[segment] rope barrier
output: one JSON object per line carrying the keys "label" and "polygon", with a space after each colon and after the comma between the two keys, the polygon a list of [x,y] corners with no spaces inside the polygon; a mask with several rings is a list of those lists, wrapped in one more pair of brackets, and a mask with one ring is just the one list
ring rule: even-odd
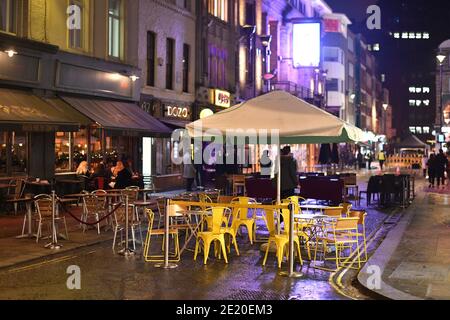
{"label": "rope barrier", "polygon": [[68,213],[71,216],[77,221],[84,224],[91,226],[93,226],[99,223],[107,218],[113,214],[121,207],[123,203],[121,202],[118,203],[115,208],[108,213],[96,222],[91,222],[83,221],[77,217],[65,207],[65,204],[63,203],[58,199],[59,202],[64,212]]}

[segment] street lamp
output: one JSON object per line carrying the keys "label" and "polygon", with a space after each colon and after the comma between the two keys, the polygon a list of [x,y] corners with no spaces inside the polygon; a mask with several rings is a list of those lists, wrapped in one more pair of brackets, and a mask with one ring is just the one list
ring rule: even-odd
{"label": "street lamp", "polygon": [[436,146],[435,144],[436,154],[437,154],[440,148],[439,137],[442,129],[441,128],[443,124],[443,63],[447,56],[441,53],[439,53],[436,57],[439,62],[440,74],[440,94],[439,119],[437,124],[436,133]]}

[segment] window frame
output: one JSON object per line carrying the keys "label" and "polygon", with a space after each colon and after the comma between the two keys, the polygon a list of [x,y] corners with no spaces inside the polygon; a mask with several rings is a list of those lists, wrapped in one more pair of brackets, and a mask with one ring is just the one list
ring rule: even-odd
{"label": "window frame", "polygon": [[[0,32],[3,33],[14,35],[18,35],[19,23],[19,13],[20,1],[22,0],[5,0],[6,2],[6,11],[5,9],[6,15],[6,19],[5,28],[4,30],[0,24]],[[14,15],[15,13],[15,22],[14,29],[12,32],[10,28],[11,26],[11,22],[10,20],[12,15],[11,8],[12,7],[14,7],[14,6],[11,6],[11,2],[15,4],[15,10]]]}
{"label": "window frame", "polygon": [[[157,47],[157,37],[156,33],[152,31],[148,31],[147,34],[147,76],[146,85],[154,87],[156,84],[156,73],[157,69],[156,66],[157,58],[156,60],[157,55],[156,51]],[[150,52],[151,51],[150,44],[150,37],[153,37],[153,43],[152,58]]]}
{"label": "window frame", "polygon": [[190,44],[185,43],[183,45],[183,86],[182,91],[185,93],[189,93],[189,87],[190,83],[189,79],[190,71],[191,48]]}
{"label": "window frame", "polygon": [[[108,57],[112,59],[120,60],[122,57],[122,49],[123,37],[122,33],[123,23],[123,0],[108,0],[108,10],[107,14],[108,20],[108,30],[107,28],[108,35],[107,40],[108,38]],[[118,33],[117,37],[118,47],[118,54],[116,57],[113,53],[112,32],[112,21],[117,21],[119,26],[118,27]],[[118,15],[111,14],[111,1],[118,1],[118,8],[119,12]]]}
{"label": "window frame", "polygon": [[[176,46],[175,39],[167,37],[166,42],[166,83],[165,88],[168,90],[174,90],[174,68],[175,52]],[[172,50],[169,50],[169,43],[170,45],[170,49]]]}

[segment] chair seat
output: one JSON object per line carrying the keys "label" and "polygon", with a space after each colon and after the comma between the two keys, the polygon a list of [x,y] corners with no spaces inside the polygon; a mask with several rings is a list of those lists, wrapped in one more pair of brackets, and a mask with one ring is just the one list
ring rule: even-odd
{"label": "chair seat", "polygon": [[319,237],[318,240],[326,241],[326,242],[339,244],[352,243],[357,243],[359,242],[355,239],[350,239],[346,237],[336,237],[336,240],[334,237],[330,238],[326,237]]}
{"label": "chair seat", "polygon": [[[163,229],[152,229],[151,232],[152,235],[163,235],[165,234],[165,230]],[[176,234],[178,233],[178,229],[169,229],[169,234]]]}

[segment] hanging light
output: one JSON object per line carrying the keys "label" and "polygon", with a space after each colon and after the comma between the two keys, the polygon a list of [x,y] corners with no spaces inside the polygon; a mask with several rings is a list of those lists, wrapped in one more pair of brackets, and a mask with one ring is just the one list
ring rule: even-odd
{"label": "hanging light", "polygon": [[442,64],[446,58],[446,55],[444,55],[440,53],[435,57],[438,59],[438,60],[440,64]]}
{"label": "hanging light", "polygon": [[130,78],[134,83],[136,81],[140,78],[139,77],[135,75],[131,75]]}

